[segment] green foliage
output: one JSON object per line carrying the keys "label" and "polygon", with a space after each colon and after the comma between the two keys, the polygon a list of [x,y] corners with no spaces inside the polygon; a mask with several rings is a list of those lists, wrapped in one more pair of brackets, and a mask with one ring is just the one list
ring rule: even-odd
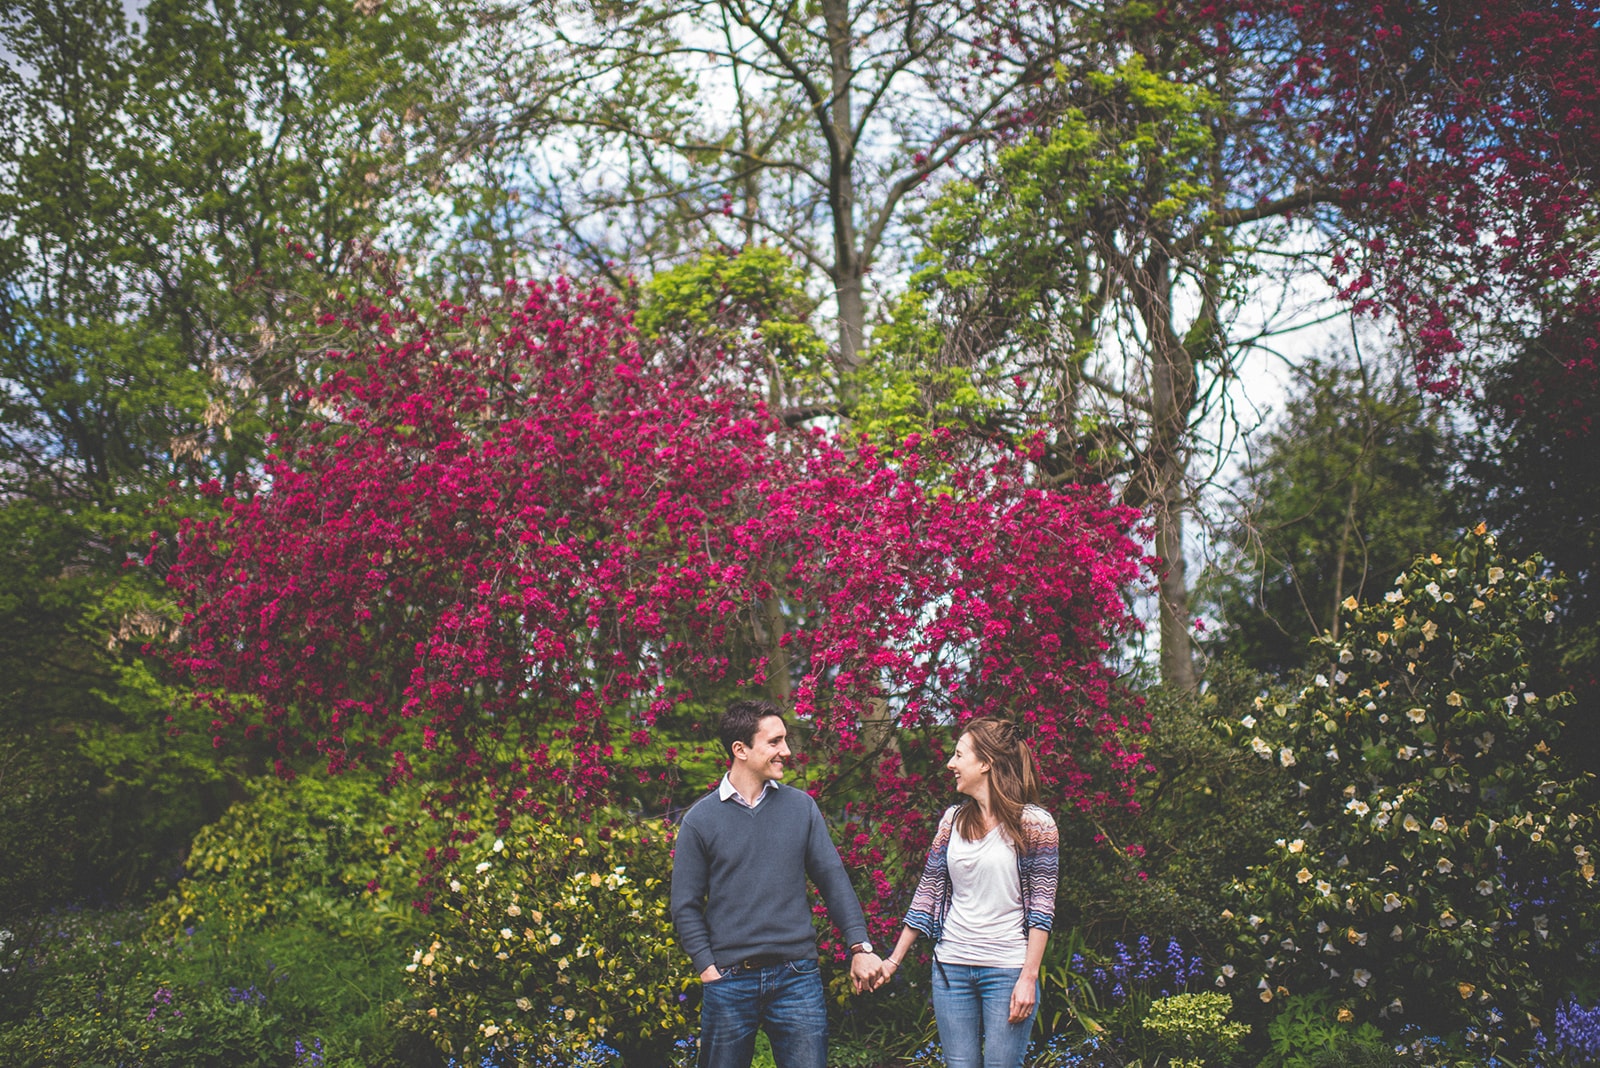
{"label": "green foliage", "polygon": [[[1004,297],[990,312],[1006,319],[1021,341],[1040,340],[1056,326],[1069,330],[1082,357],[1095,345],[1093,335],[1072,328],[1098,326],[1080,315],[1096,300],[1092,284],[1093,238],[1154,220],[1169,227],[1184,216],[1203,221],[1208,203],[1204,164],[1214,141],[1210,122],[1217,103],[1206,90],[1148,69],[1145,58],[1135,53],[1112,71],[1089,71],[1085,96],[1058,117],[1047,136],[1036,135],[999,152],[994,179],[981,185],[965,181],[950,182],[930,208],[928,244],[912,287]],[[1055,77],[1065,84],[1073,75],[1058,69]]]}
{"label": "green foliage", "polygon": [[1353,1012],[1347,1007],[1340,1006],[1325,992],[1318,991],[1286,997],[1266,1028],[1271,1049],[1260,1068],[1316,1068],[1354,1063],[1370,1064],[1391,1063],[1393,1057],[1381,1031],[1370,1022],[1356,1023]]}
{"label": "green foliage", "polygon": [[[1206,88],[1153,69],[1137,51],[1108,71],[1088,60],[1082,72],[1056,68],[1043,93],[1055,101],[1048,129],[1000,149],[981,180],[956,179],[943,185],[926,210],[924,243],[909,290],[893,307],[892,319],[877,331],[861,375],[858,408],[876,434],[892,440],[940,427],[956,427],[1023,440],[1042,432],[1047,454],[1041,462],[1048,478],[1084,478],[1092,471],[1115,473],[1131,459],[1126,418],[1090,401],[1089,383],[1102,381],[1106,318],[1119,294],[1105,282],[1107,249],[1140,248],[1154,236],[1187,231],[1196,248],[1208,249],[1207,288],[1216,299],[1241,266],[1226,265],[1226,242],[1212,219],[1213,194],[1207,177],[1219,104]],[[1182,342],[1197,359],[1215,350],[1215,318],[1199,317]]]}
{"label": "green foliage", "polygon": [[716,248],[685,264],[655,275],[645,284],[635,322],[646,337],[664,341],[672,339],[687,343],[694,338],[712,337],[729,350],[729,358],[756,345],[778,376],[816,383],[823,371],[828,348],[808,320],[816,304],[804,291],[804,274],[783,252],[766,245],[750,245],[734,254]]}
{"label": "green foliage", "polygon": [[1427,410],[1417,394],[1396,376],[1385,380],[1362,367],[1312,361],[1303,372],[1300,392],[1287,403],[1285,415],[1266,437],[1238,489],[1239,504],[1230,519],[1224,556],[1198,583],[1224,625],[1207,644],[1259,671],[1282,675],[1305,668],[1316,656],[1311,639],[1339,627],[1338,606],[1350,594],[1360,598],[1403,569],[1416,555],[1441,550],[1466,527],[1449,487],[1455,454],[1440,412]]}
{"label": "green foliage", "polygon": [[75,753],[70,739],[53,736],[0,735],[0,856],[7,858],[0,866],[0,927],[62,900],[81,897],[95,891],[96,860],[112,848],[108,824],[94,791],[100,783],[96,770]]}
{"label": "green foliage", "polygon": [[1227,1020],[1233,1004],[1228,996],[1213,992],[1179,994],[1155,1000],[1140,1025],[1154,1040],[1162,1052],[1172,1058],[1170,1063],[1176,1068],[1180,1061],[1195,1068],[1201,1065],[1218,1065],[1230,1063],[1249,1030],[1248,1024]]}
{"label": "green foliage", "polygon": [[406,1024],[463,1061],[503,1050],[559,1054],[587,1041],[604,1041],[627,1057],[659,1056],[689,1029],[683,998],[695,985],[674,938],[668,913],[670,840],[658,823],[634,823],[616,812],[597,823],[577,825],[552,814],[517,813],[499,838],[480,837],[445,874],[449,891],[436,901],[434,935],[406,967],[409,989]]}
{"label": "green foliage", "polygon": [[1148,714],[1152,726],[1140,745],[1147,763],[1136,797],[1138,809],[1103,813],[1096,820],[1068,819],[1061,824],[1062,881],[1056,916],[1064,928],[1081,930],[1090,944],[1104,946],[1127,931],[1177,936],[1188,946],[1218,946],[1233,935],[1219,916],[1226,905],[1226,888],[1248,862],[1265,857],[1290,811],[1273,774],[1230,739],[1236,723],[1266,686],[1263,679],[1230,660],[1212,663],[1203,690],[1186,692],[1158,686],[1122,699],[1130,702],[1129,715]]}
{"label": "green foliage", "polygon": [[851,382],[852,424],[868,437],[878,442],[900,443],[913,434],[924,435],[941,428],[960,428],[979,423],[1000,408],[1003,398],[984,390],[980,381],[966,365],[941,365],[939,354],[945,338],[940,325],[929,312],[927,293],[914,288],[901,296],[894,306],[889,320],[872,333],[872,344]]}
{"label": "green foliage", "polygon": [[1534,660],[1556,672],[1579,698],[1581,713],[1571,717],[1564,747],[1575,766],[1600,773],[1600,717],[1593,712],[1600,687],[1600,577],[1600,465],[1593,463],[1596,442],[1592,416],[1599,379],[1589,346],[1595,329],[1590,321],[1557,320],[1489,375],[1470,403],[1479,421],[1473,433],[1463,435],[1462,483],[1510,553],[1539,555],[1566,579],[1555,625],[1540,634],[1533,645]]}
{"label": "green foliage", "polygon": [[400,990],[401,945],[320,926],[312,917],[296,917],[225,940],[200,932],[171,939],[151,935],[143,913],[129,911],[44,914],[19,929],[11,945],[0,947],[0,1033],[9,1065],[30,1068],[68,1064],[133,1064],[179,1068],[285,1067],[311,1063],[295,1050],[318,1051],[330,1068],[400,1068],[438,1064],[438,1059],[394,1030],[390,1006]]}
{"label": "green foliage", "polygon": [[413,880],[415,858],[391,847],[396,836],[384,833],[417,820],[419,793],[414,789],[381,794],[375,781],[353,772],[335,777],[304,777],[291,784],[275,778],[255,782],[252,799],[235,805],[196,835],[187,860],[187,875],[158,914],[157,927],[170,935],[199,926],[221,942],[236,939],[250,931],[310,920],[338,934],[366,933],[369,937],[420,935],[420,920],[405,889]]}
{"label": "green foliage", "polygon": [[[78,755],[43,739],[77,735],[105,773],[97,820],[116,847],[95,857],[97,890],[114,895],[138,893],[165,876],[198,826],[216,817],[238,767],[219,767],[209,752],[209,731],[140,659],[141,645],[172,633],[159,572],[129,566],[176,522],[150,513],[173,484],[241,474],[260,461],[268,412],[282,406],[303,366],[273,341],[289,291],[319,285],[361,236],[388,224],[396,234],[413,224],[392,207],[417,190],[433,163],[427,140],[453,117],[445,50],[460,34],[455,5],[302,0],[280,4],[153,2],[141,5],[137,25],[111,0],[16,0],[0,6],[7,57],[0,73],[0,378],[0,697],[0,726],[42,742],[35,757],[61,761],[60,775],[76,778]],[[80,893],[70,863],[47,870],[62,895]],[[283,234],[304,240],[308,253],[291,255]]]}
{"label": "green foliage", "polygon": [[395,1028],[395,1016],[404,986],[403,964],[422,935],[422,917],[403,895],[421,858],[396,848],[417,812],[418,790],[405,789],[384,795],[375,780],[351,774],[335,778],[256,782],[248,798],[195,837],[184,879],[170,899],[149,915],[133,912],[41,914],[17,927],[22,953],[0,962],[1,1039],[19,1052],[20,1064],[285,1065],[295,1062],[294,1043],[321,1047],[328,1065],[436,1064],[437,1058],[421,1040]]}
{"label": "green foliage", "polygon": [[1479,527],[1446,560],[1437,555],[1417,561],[1378,603],[1345,602],[1345,630],[1319,643],[1325,662],[1313,682],[1283,702],[1267,702],[1240,723],[1253,753],[1280,769],[1296,813],[1271,857],[1235,884],[1240,932],[1232,957],[1267,1001],[1277,994],[1331,988],[1363,1017],[1377,1013],[1447,1031],[1472,1022],[1499,1023],[1512,1036],[1549,1017],[1569,978],[1590,971],[1597,920],[1595,889],[1596,810],[1588,777],[1569,774],[1560,760],[1558,710],[1571,702],[1569,694],[1541,692],[1530,672],[1524,636],[1551,622],[1556,593],[1535,559],[1511,564],[1496,553],[1494,539]]}

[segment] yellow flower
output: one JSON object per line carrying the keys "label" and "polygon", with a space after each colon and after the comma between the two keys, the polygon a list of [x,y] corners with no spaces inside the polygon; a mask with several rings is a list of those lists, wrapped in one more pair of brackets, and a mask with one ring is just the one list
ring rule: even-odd
{"label": "yellow flower", "polygon": [[1359,603],[1354,595],[1350,595],[1343,603],[1343,607],[1347,610],[1353,611],[1357,608]]}
{"label": "yellow flower", "polygon": [[1419,707],[1414,707],[1406,711],[1406,717],[1415,723],[1421,723],[1425,720],[1426,716],[1425,710]]}
{"label": "yellow flower", "polygon": [[1337,1020],[1341,1023],[1350,1023],[1354,1021],[1354,1014],[1348,1007],[1341,1007],[1337,1013]]}
{"label": "yellow flower", "polygon": [[1476,988],[1473,984],[1463,981],[1458,983],[1458,990],[1460,997],[1464,1000],[1470,997],[1474,992]]}
{"label": "yellow flower", "polygon": [[1287,844],[1287,850],[1292,854],[1297,854],[1303,851],[1305,843],[1302,839],[1295,839]]}
{"label": "yellow flower", "polygon": [[1486,522],[1481,522],[1473,529],[1472,533],[1476,536],[1482,537],[1487,531]]}
{"label": "yellow flower", "polygon": [[1437,636],[1438,630],[1437,624],[1432,619],[1424,622],[1422,629],[1424,640],[1431,641]]}
{"label": "yellow flower", "polygon": [[1402,822],[1402,826],[1406,831],[1414,833],[1419,832],[1421,828],[1421,823],[1412,815],[1406,814]]}
{"label": "yellow flower", "polygon": [[1310,881],[1313,877],[1312,873],[1307,869],[1303,867],[1296,875],[1297,882],[1303,884]]}

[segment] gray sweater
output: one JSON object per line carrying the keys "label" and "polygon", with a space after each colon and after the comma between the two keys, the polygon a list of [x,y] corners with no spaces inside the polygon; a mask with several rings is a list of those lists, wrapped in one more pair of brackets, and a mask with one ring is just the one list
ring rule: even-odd
{"label": "gray sweater", "polygon": [[861,907],[816,803],[806,792],[777,783],[753,811],[736,799],[722,801],[715,790],[695,804],[684,817],[678,831],[672,869],[671,914],[680,942],[698,974],[714,963],[725,966],[751,956],[772,954],[787,959],[816,959],[817,953],[806,886],[807,875],[820,891],[829,915],[851,945],[867,940],[867,931]]}

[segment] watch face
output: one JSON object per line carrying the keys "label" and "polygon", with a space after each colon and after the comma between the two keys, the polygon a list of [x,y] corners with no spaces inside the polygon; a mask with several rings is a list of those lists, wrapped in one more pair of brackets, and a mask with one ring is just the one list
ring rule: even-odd
{"label": "watch face", "polygon": [[873,953],[874,951],[873,945],[868,940],[857,944],[857,951],[863,953]]}

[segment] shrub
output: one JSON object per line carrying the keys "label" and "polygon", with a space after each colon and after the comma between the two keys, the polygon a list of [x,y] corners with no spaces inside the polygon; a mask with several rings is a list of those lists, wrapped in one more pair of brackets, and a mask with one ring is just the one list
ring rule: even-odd
{"label": "shrub", "polygon": [[579,824],[552,816],[544,823],[525,813],[515,816],[501,838],[481,837],[445,874],[448,890],[435,898],[434,935],[406,967],[409,990],[406,1023],[462,1062],[513,1050],[521,1057],[559,1054],[583,1044],[605,1042],[628,1061],[655,1063],[689,1030],[689,993],[696,986],[673,935],[668,909],[669,840],[658,823],[634,823],[611,811],[608,822]]}
{"label": "shrub", "polygon": [[1370,1022],[1357,1023],[1350,1008],[1338,1005],[1326,992],[1293,995],[1284,999],[1279,1011],[1266,1027],[1271,1048],[1260,1068],[1310,1068],[1354,1062],[1374,1063],[1374,1058],[1389,1058],[1380,1063],[1388,1063],[1392,1056],[1380,1030]]}
{"label": "shrub", "polygon": [[212,930],[219,939],[237,938],[245,932],[310,919],[331,930],[395,931],[399,945],[405,945],[403,933],[421,927],[409,893],[397,893],[414,881],[413,869],[422,860],[395,848],[394,827],[416,818],[418,790],[405,788],[385,795],[375,780],[354,773],[324,778],[307,776],[292,784],[272,777],[251,784],[252,798],[231,807],[220,820],[202,829],[191,844],[184,880],[158,913],[158,926],[170,937],[195,926]]}
{"label": "shrub", "polygon": [[1233,1005],[1229,996],[1213,992],[1179,994],[1155,1000],[1141,1024],[1142,1029],[1153,1036],[1160,1049],[1170,1055],[1174,1066],[1181,1060],[1188,1065],[1231,1063],[1232,1057],[1249,1031],[1248,1025],[1226,1019]]}
{"label": "shrub", "polygon": [[1376,605],[1344,604],[1346,629],[1320,642],[1327,662],[1310,686],[1241,720],[1252,751],[1276,766],[1293,799],[1294,823],[1267,862],[1254,866],[1235,887],[1241,932],[1233,960],[1247,966],[1262,999],[1329,986],[1360,1015],[1400,1016],[1439,1032],[1499,1025],[1522,1037],[1555,1007],[1565,980],[1592,970],[1591,944],[1597,919],[1595,885],[1596,816],[1586,780],[1562,769],[1556,711],[1570,702],[1570,695],[1541,693],[1530,676],[1522,635],[1553,620],[1554,588],[1535,559],[1514,565],[1496,556],[1493,539],[1480,528],[1463,540],[1452,559],[1420,559]]}
{"label": "shrub", "polygon": [[412,867],[383,834],[395,806],[416,806],[415,797],[380,795],[375,781],[353,775],[329,781],[309,780],[293,787],[270,780],[196,838],[187,876],[170,900],[149,915],[135,912],[68,912],[42,916],[17,930],[0,972],[0,1038],[12,1062],[21,1065],[73,1063],[205,1066],[318,1064],[370,1067],[437,1064],[440,1058],[419,1039],[394,1027],[405,962],[421,932],[420,917],[407,903],[396,905],[386,884],[404,885],[400,874]]}

